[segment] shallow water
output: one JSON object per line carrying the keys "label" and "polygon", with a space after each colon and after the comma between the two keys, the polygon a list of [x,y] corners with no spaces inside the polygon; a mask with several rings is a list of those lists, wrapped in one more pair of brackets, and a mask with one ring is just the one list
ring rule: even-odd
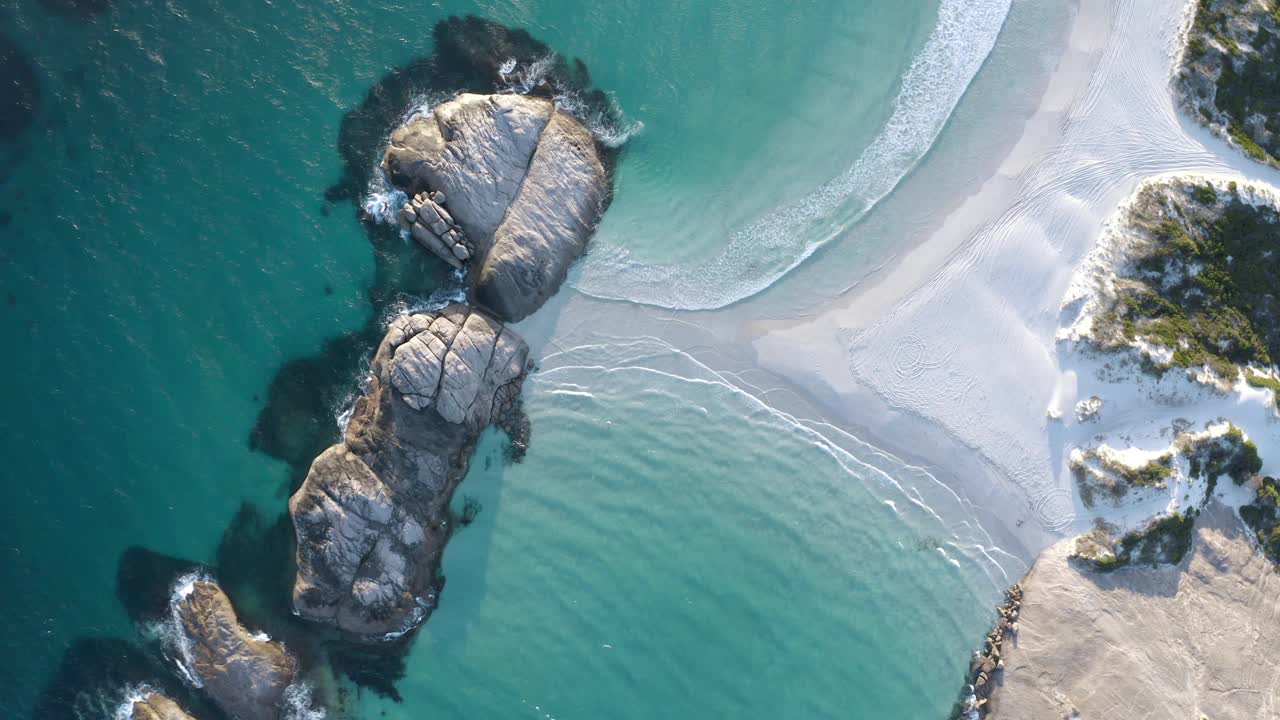
{"label": "shallow water", "polygon": [[[627,3],[604,6],[446,2],[411,11],[399,4],[152,0],[80,3],[27,1],[0,7],[0,33],[28,58],[34,90],[3,106],[32,110],[11,141],[0,137],[0,330],[12,340],[0,363],[0,444],[8,460],[0,571],[7,628],[0,643],[0,715],[27,717],[67,651],[86,636],[136,637],[115,589],[118,562],[129,546],[212,564],[224,533],[244,503],[275,519],[313,443],[334,437],[344,392],[355,388],[363,338],[404,287],[420,295],[451,282],[439,264],[382,238],[376,259],[352,204],[324,199],[344,171],[337,145],[342,118],[389,69],[430,52],[430,26],[449,13],[473,12],[518,27],[589,66],[594,84],[612,92],[633,135],[622,150],[616,200],[582,276],[584,288],[608,280],[606,259],[622,249],[642,263],[691,268],[724,251],[734,229],[758,219],[760,207],[800,201],[852,166],[881,135],[906,72],[934,32],[937,3]],[[535,443],[523,465],[503,466],[497,436],[487,438],[464,490],[485,508],[445,556],[449,581],[440,610],[412,649],[398,706],[365,692],[360,702],[396,715],[640,715],[679,706],[694,714],[846,715],[851,707],[920,718],[949,707],[968,646],[981,636],[991,582],[963,553],[944,554],[949,531],[892,511],[893,483],[675,358],[668,374],[623,369],[629,348],[563,357],[529,384]],[[740,256],[732,277],[758,280],[799,258],[788,250]],[[83,664],[132,652],[111,645],[69,656]],[[278,432],[252,435],[266,406]]]}
{"label": "shallow water", "polygon": [[453,541],[445,562],[450,600],[433,616],[412,651],[402,706],[366,697],[364,715],[409,718],[425,707],[450,717],[650,717],[657,711],[684,717],[946,717],[972,644],[971,629],[988,622],[989,610],[976,600],[990,590],[975,562],[950,542],[953,532],[913,506],[891,475],[869,466],[744,393],[689,357],[653,340],[640,338],[569,349],[549,356],[525,391],[536,443],[522,465],[501,466],[501,441],[490,435],[463,490],[484,509]]}

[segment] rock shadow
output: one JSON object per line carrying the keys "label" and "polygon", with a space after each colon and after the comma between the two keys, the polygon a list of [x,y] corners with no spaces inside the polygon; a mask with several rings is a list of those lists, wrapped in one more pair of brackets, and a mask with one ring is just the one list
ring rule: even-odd
{"label": "rock shadow", "polygon": [[112,7],[112,0],[39,0],[39,4],[47,13],[60,17],[86,22],[92,20]]}
{"label": "rock shadow", "polygon": [[0,142],[14,143],[32,123],[40,107],[41,86],[33,59],[21,47],[4,35],[0,34]]}
{"label": "rock shadow", "polygon": [[[473,15],[447,17],[433,26],[433,53],[415,59],[406,65],[394,67],[372,86],[360,104],[342,117],[337,147],[344,164],[341,178],[325,192],[326,201],[333,203],[344,200],[358,201],[367,188],[372,170],[380,161],[379,153],[385,146],[390,133],[404,114],[423,98],[444,98],[460,92],[491,93],[517,88],[527,94],[550,98],[562,96],[575,98],[575,113],[608,126],[619,123],[618,111],[606,93],[592,87],[587,65],[579,59],[566,59],[522,29],[511,28]],[[541,71],[536,77],[520,75],[520,69],[537,65]],[[602,147],[602,156],[610,164],[617,150]],[[505,73],[507,67],[517,68]]]}
{"label": "rock shadow", "polygon": [[[342,120],[336,147],[342,160],[342,175],[325,193],[323,212],[328,215],[335,203],[351,201],[375,255],[374,282],[366,292],[372,311],[362,328],[326,341],[318,353],[291,359],[280,368],[267,389],[266,400],[248,437],[251,448],[288,463],[290,470],[286,495],[300,487],[314,459],[341,437],[336,415],[349,407],[385,330],[385,317],[435,296],[462,293],[465,281],[437,258],[401,238],[398,228],[376,222],[361,207],[390,134],[409,110],[425,98],[447,98],[459,92],[491,93],[512,89],[544,97],[572,97],[574,113],[593,124],[609,127],[620,121],[612,99],[592,86],[585,62],[564,58],[526,32],[474,16],[450,16],[434,25],[432,53],[390,70]],[[399,701],[395,685],[403,676],[414,632],[392,641],[373,644],[350,641],[328,628],[303,623],[292,614],[291,592],[294,569],[293,531],[287,513],[273,524],[251,516],[250,510],[242,510],[224,538],[217,561],[219,579],[247,623],[285,641],[294,651],[324,658],[333,671],[350,679],[356,686]],[[504,428],[513,439],[507,461],[518,462],[528,444],[528,422],[518,412]],[[619,150],[601,145],[599,151],[611,178]],[[488,512],[497,507],[496,499],[485,503]],[[537,66],[536,77],[526,71]]]}
{"label": "rock shadow", "polygon": [[79,638],[67,649],[49,684],[44,687],[37,699],[31,720],[83,720],[87,718],[111,718],[130,692],[144,686],[169,697],[195,717],[211,720],[231,720],[216,708],[193,693],[184,685],[172,677],[171,670],[159,659],[132,642],[118,638],[93,636]]}

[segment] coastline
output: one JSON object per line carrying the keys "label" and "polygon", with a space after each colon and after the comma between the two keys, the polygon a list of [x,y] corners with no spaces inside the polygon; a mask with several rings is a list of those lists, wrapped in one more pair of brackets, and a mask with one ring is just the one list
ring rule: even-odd
{"label": "coastline", "polygon": [[[842,397],[841,418],[854,423],[867,414],[852,401],[873,391],[884,407],[935,426],[955,443],[975,451],[1019,498],[1005,508],[1031,509],[1044,533],[1007,526],[1034,554],[1078,525],[1072,480],[1066,469],[1067,434],[1046,416],[1065,369],[1054,340],[1062,298],[1075,270],[1122,199],[1146,178],[1183,171],[1275,183],[1275,171],[1257,165],[1181,115],[1169,84],[1186,9],[1147,0],[1130,0],[1116,6],[1085,0],[1072,22],[1071,37],[1037,111],[995,175],[960,206],[930,238],[800,326],[770,329],[753,340],[763,366],[818,393]],[[920,454],[943,465],[953,453],[930,448]],[[990,496],[979,483],[965,480],[962,490]],[[809,349],[803,358],[787,351],[799,344]]]}

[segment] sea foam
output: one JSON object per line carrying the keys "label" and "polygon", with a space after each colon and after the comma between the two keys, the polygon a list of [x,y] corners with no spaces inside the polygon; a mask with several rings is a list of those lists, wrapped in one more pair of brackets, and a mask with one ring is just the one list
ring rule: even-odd
{"label": "sea foam", "polygon": [[725,247],[713,258],[693,265],[654,265],[634,258],[625,248],[595,248],[585,260],[576,288],[589,295],[679,309],[715,309],[757,294],[776,282],[849,225],[822,227],[837,210],[847,205],[855,210],[848,223],[855,222],[896,187],[931,147],[994,46],[1011,6],[1011,0],[942,0],[935,28],[905,74],[890,116],[879,135],[850,168],[796,204],[770,210],[768,216],[732,232]]}

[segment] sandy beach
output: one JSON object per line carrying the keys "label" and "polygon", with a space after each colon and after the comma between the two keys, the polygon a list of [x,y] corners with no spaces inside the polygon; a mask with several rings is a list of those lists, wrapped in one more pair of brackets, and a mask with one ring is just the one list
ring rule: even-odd
{"label": "sandy beach", "polygon": [[[1219,407],[1194,408],[1208,396],[1186,397],[1137,419],[1124,408],[1108,413],[1108,423],[1083,428],[1048,418],[1050,402],[1071,407],[1094,379],[1055,343],[1061,304],[1075,268],[1097,240],[1116,207],[1142,180],[1172,172],[1197,173],[1274,183],[1278,174],[1253,162],[1180,114],[1169,88],[1185,7],[1147,0],[1118,3],[1083,2],[1078,11],[1067,48],[1038,111],[996,175],[957,210],[931,238],[835,306],[803,324],[771,332],[754,341],[762,365],[809,388],[851,398],[870,387],[887,407],[933,423],[963,446],[976,450],[1031,512],[1035,525],[1054,533],[1080,529],[1079,510],[1063,454],[1086,436],[1133,430],[1156,432],[1165,416],[1217,417]],[[1040,542],[1038,532],[1013,528],[1032,548]],[[802,356],[788,350],[798,344],[808,349]]]}
{"label": "sandy beach", "polygon": [[[1209,421],[1240,402],[1175,377],[1171,401],[1152,406],[1148,394],[1113,384],[1099,389],[1092,362],[1055,341],[1070,281],[1120,205],[1145,179],[1183,172],[1280,186],[1280,173],[1252,161],[1181,114],[1169,85],[1187,17],[1185,5],[1149,0],[1084,0],[1076,6],[1060,45],[1045,60],[1050,68],[1017,135],[985,137],[980,127],[965,129],[977,144],[1004,149],[983,182],[950,188],[949,197],[930,198],[945,211],[906,225],[902,195],[939,182],[939,159],[929,157],[884,204],[900,218],[883,222],[874,211],[864,222],[909,228],[914,245],[886,260],[873,273],[813,308],[804,266],[765,293],[716,312],[683,312],[595,300],[578,293],[563,293],[541,317],[520,325],[538,357],[588,343],[601,326],[626,329],[614,335],[659,338],[673,354],[687,354],[741,390],[851,453],[870,453],[915,479],[894,489],[954,531],[954,543],[962,552],[990,563],[991,595],[1022,575],[1042,549],[1089,526],[1093,514],[1082,506],[1067,467],[1068,452],[1094,436],[1120,434],[1149,449],[1164,447],[1170,420]],[[1268,455],[1271,411],[1260,393],[1234,418]],[[1048,413],[1100,392],[1113,400],[1099,423],[1079,424],[1068,412],[1058,421]],[[1124,510],[1111,513],[1126,524]]]}

